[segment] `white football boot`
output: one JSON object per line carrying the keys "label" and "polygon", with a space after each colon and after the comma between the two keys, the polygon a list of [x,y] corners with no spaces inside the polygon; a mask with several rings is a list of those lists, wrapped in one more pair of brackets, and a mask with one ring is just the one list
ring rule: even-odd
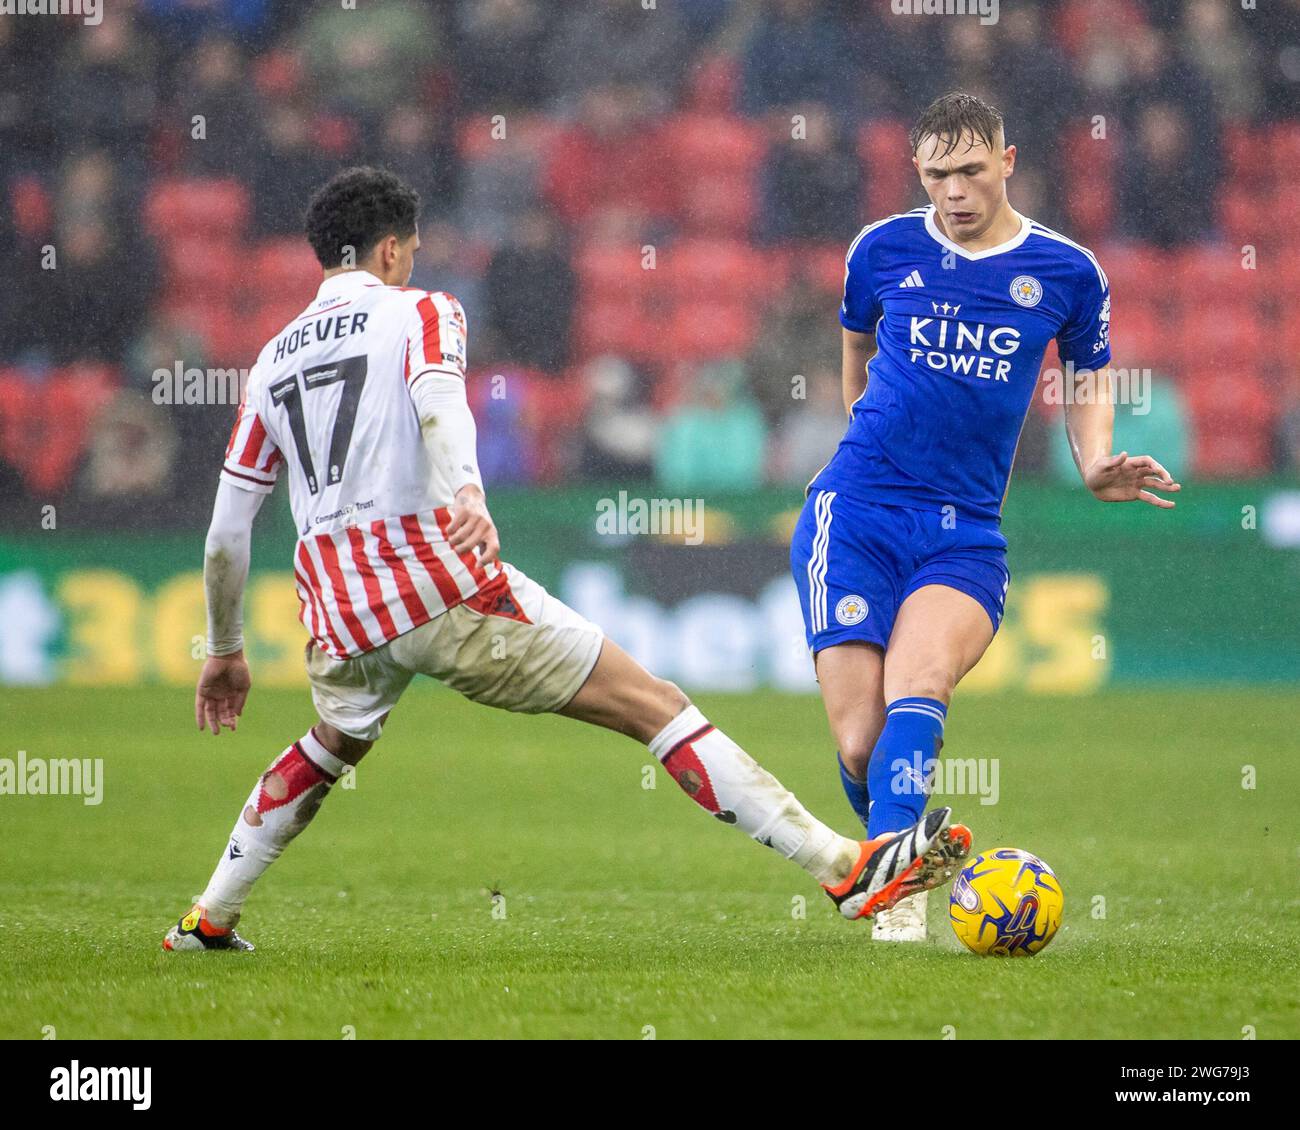
{"label": "white football boot", "polygon": [[900,942],[925,942],[927,934],[927,891],[922,891],[902,899],[891,908],[879,911],[872,921],[872,938],[877,941]]}

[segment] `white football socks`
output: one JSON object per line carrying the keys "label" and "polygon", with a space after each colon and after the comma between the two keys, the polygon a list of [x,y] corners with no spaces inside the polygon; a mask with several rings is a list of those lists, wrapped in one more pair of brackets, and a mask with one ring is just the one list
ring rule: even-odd
{"label": "white football socks", "polygon": [[724,822],[735,824],[750,836],[792,860],[823,884],[834,885],[846,879],[859,858],[860,844],[838,834],[811,815],[789,791],[722,732],[714,728],[695,706],[689,706],[652,739],[648,746],[684,791],[701,806]]}
{"label": "white football socks", "polygon": [[260,778],[245,806],[206,889],[198,902],[208,911],[208,918],[215,926],[226,927],[235,925],[253,884],[280,855],[291,840],[310,822],[336,779],[343,773],[347,764],[326,749],[310,731],[282,753]]}

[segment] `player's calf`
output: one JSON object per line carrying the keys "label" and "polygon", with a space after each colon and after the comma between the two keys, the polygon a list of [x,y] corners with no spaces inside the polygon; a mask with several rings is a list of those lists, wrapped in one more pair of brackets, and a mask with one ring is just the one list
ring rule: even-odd
{"label": "player's calf", "polygon": [[[226,944],[226,938],[237,921],[254,883],[314,817],[337,778],[366,752],[372,743],[351,738],[322,723],[286,749],[260,777],[244,807],[205,890],[195,907],[165,938],[164,948],[252,948]],[[332,751],[321,741],[322,736],[336,748]],[[186,921],[194,918],[193,928],[186,929]]]}
{"label": "player's calf", "polygon": [[859,845],[816,820],[794,796],[721,731],[717,730],[675,685],[652,675],[608,639],[588,680],[561,713],[630,735],[647,744],[679,786],[702,808],[724,823],[732,824],[804,868],[820,882],[840,882],[847,876],[858,856]]}

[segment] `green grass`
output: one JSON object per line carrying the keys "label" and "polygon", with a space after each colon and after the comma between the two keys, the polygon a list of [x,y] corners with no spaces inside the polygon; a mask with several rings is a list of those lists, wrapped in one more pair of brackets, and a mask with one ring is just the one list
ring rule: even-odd
{"label": "green grass", "polygon": [[[648,753],[630,741],[557,718],[520,718],[471,705],[438,688],[418,688],[402,704],[350,791],[336,789],[316,821],[257,887],[240,928],[259,946],[255,955],[164,955],[160,936],[202,887],[256,774],[311,721],[307,694],[256,690],[238,734],[216,740],[193,733],[185,689],[0,692],[0,757],[103,757],[104,803],[90,808],[74,797],[0,797],[0,1037],[36,1039],[48,1025],[61,1037],[316,1037],[487,1037],[740,1037],[940,1038],[951,1025],[958,1037],[1239,1038],[1247,1024],[1263,1039],[1300,1036],[1296,799],[1300,791],[1294,736],[1300,692],[1113,692],[1094,698],[958,697],[947,732],[948,755],[1000,758],[1000,802],[952,799],[982,845],[1033,849],[1055,866],[1066,892],[1065,926],[1034,960],[977,959],[962,950],[946,924],[946,897],[931,896],[931,941],[923,947],[872,945],[867,928],[841,921],[814,883],[791,865],[701,814],[661,772],[654,791],[641,788]],[[765,694],[703,697],[700,705],[830,823],[853,830],[817,699]],[[504,892],[506,919],[493,919],[490,890]],[[1242,789],[1244,765],[1255,766],[1257,788]],[[796,895],[807,899],[806,918],[795,918]]]}

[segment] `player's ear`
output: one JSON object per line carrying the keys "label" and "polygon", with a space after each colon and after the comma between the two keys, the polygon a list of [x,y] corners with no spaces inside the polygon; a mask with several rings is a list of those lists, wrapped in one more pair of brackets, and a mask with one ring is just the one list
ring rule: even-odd
{"label": "player's ear", "polygon": [[1014,171],[1015,162],[1017,150],[1015,145],[1009,145],[1004,148],[1003,161],[1004,177],[1009,177]]}

